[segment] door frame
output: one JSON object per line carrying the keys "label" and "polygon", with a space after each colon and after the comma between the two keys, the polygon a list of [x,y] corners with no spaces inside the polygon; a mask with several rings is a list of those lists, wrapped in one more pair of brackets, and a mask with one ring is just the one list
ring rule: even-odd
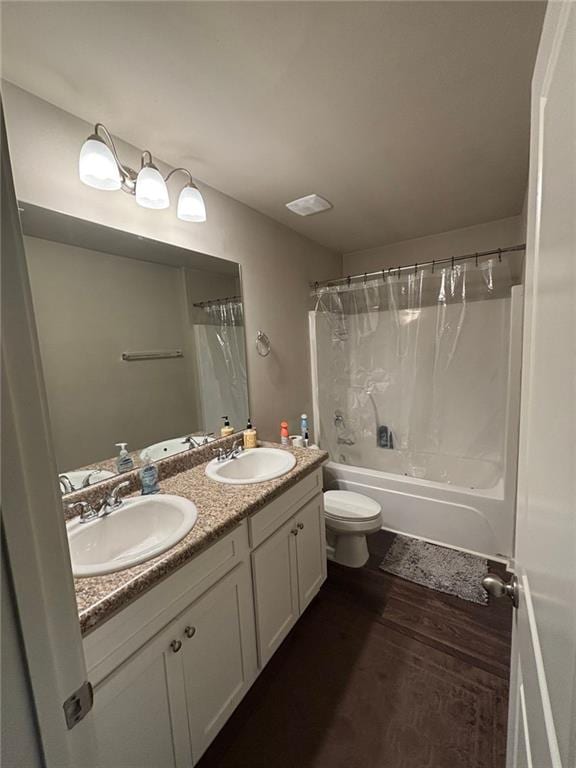
{"label": "door frame", "polygon": [[8,148],[3,108],[0,102],[2,241],[2,436],[3,440],[2,465],[2,531],[7,554],[7,566],[12,581],[23,646],[44,760],[48,768],[92,768],[96,763],[92,722],[89,716],[68,730],[62,703],[87,680],[85,662],[55,459],[23,240]]}
{"label": "door frame", "polygon": [[[548,3],[531,85],[531,116],[530,161],[527,207],[527,228],[524,285],[524,305],[520,426],[516,512],[517,525],[526,504],[529,472],[526,449],[530,427],[530,411],[532,371],[531,364],[535,324],[534,302],[538,274],[541,267],[540,240],[542,188],[542,142],[545,107],[555,68],[573,7],[573,0],[559,0]],[[519,764],[532,764],[532,748],[528,726],[528,714],[530,707],[538,707],[542,727],[534,740],[540,750],[545,746],[550,768],[562,768],[561,760],[551,701],[528,574],[520,561],[516,559],[518,539],[516,534],[515,557],[510,566],[518,579],[520,591],[520,611],[514,610],[511,656],[510,689],[506,767],[513,768]],[[538,701],[530,701],[526,695],[521,659],[529,657],[537,683]]]}

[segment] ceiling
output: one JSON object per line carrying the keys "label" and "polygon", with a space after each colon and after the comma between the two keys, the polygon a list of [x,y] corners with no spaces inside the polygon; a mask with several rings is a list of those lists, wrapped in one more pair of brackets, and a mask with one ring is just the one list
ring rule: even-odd
{"label": "ceiling", "polygon": [[[54,2],[2,2],[4,78],[89,122],[104,121],[113,133],[171,164],[188,165],[197,178],[340,253],[349,252],[515,215],[522,209],[528,170],[530,82],[545,6],[537,2]],[[334,209],[306,219],[286,210],[285,202],[315,192],[331,200]]]}

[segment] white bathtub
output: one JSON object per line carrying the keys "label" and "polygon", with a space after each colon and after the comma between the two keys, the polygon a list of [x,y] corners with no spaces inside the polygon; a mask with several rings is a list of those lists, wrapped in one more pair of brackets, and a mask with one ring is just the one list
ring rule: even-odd
{"label": "white bathtub", "polygon": [[[506,498],[504,484],[501,478],[490,487],[472,488],[338,463],[331,461],[324,466],[324,486],[326,490],[333,489],[347,490],[365,494],[381,504],[383,528],[410,535],[491,557],[508,557],[512,554],[513,534],[513,498]],[[489,467],[483,467],[486,484],[490,484],[491,471]]]}

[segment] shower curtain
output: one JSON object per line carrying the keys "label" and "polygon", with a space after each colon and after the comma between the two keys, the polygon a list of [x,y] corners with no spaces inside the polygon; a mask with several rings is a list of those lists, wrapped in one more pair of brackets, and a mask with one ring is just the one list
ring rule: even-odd
{"label": "shower curtain", "polygon": [[385,270],[376,278],[351,280],[337,286],[317,288],[313,293],[315,316],[321,442],[334,460],[369,468],[474,487],[490,487],[502,474],[510,325],[510,289],[519,279],[511,273],[511,260],[495,259],[408,270]]}
{"label": "shower curtain", "polygon": [[207,322],[195,324],[196,346],[204,426],[206,430],[218,434],[223,423],[220,417],[229,416],[232,425],[237,429],[244,428],[248,415],[247,381],[245,351],[243,307],[240,298],[213,302],[203,307]]}

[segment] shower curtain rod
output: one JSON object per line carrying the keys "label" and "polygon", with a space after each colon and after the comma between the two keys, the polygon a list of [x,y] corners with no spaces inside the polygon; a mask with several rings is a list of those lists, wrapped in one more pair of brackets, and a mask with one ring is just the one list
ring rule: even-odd
{"label": "shower curtain rod", "polygon": [[233,296],[229,297],[199,302],[193,304],[194,307],[203,308],[210,306],[226,303],[241,302],[242,298],[241,296]]}
{"label": "shower curtain rod", "polygon": [[381,277],[385,278],[395,274],[399,276],[401,271],[414,271],[415,275],[419,269],[426,268],[432,266],[432,273],[437,265],[450,263],[453,268],[455,262],[465,260],[475,259],[477,264],[479,258],[496,255],[501,259],[501,255],[525,250],[526,244],[517,245],[480,252],[476,252],[458,256],[395,267],[385,267],[379,270],[351,275],[346,277],[323,281],[310,282],[310,288],[317,290],[322,287],[328,287],[363,279],[364,280],[375,277]]}

